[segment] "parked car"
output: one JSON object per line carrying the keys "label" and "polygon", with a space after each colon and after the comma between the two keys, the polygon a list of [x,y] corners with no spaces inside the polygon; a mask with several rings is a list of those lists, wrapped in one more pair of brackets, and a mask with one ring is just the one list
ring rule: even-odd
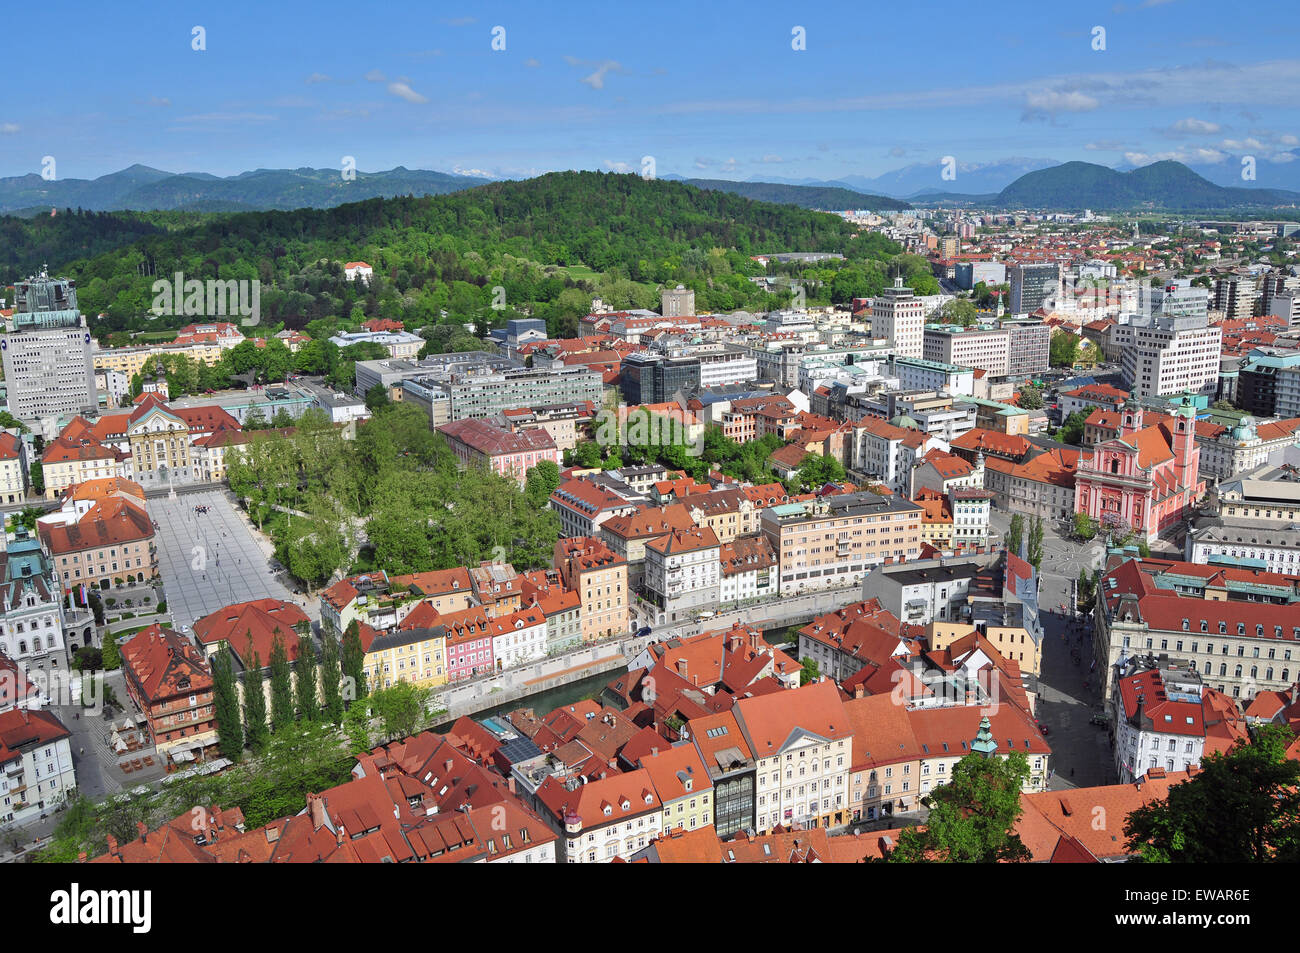
{"label": "parked car", "polygon": [[1046,724],[1040,723],[1038,725],[1040,731],[1042,735],[1046,736],[1050,734],[1049,728]]}
{"label": "parked car", "polygon": [[1100,727],[1109,727],[1110,723],[1109,718],[1104,715],[1093,715],[1089,720],[1089,724]]}

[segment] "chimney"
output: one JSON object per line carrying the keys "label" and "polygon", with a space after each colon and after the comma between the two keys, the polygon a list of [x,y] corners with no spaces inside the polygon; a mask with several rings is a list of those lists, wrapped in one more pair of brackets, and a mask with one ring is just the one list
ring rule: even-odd
{"label": "chimney", "polygon": [[509,791],[512,795],[517,793],[516,790],[516,781],[513,775],[510,775],[507,779],[507,786]]}
{"label": "chimney", "polygon": [[865,697],[865,688],[862,683],[858,683],[854,688],[854,699],[860,699]]}
{"label": "chimney", "polygon": [[119,856],[119,845],[117,839],[112,834],[108,834],[107,839],[108,851],[111,856]]}
{"label": "chimney", "polygon": [[687,673],[688,664],[686,658],[679,658],[676,663],[678,674],[685,678]]}
{"label": "chimney", "polygon": [[221,809],[214,806],[211,813],[215,826],[218,831],[224,830],[224,827]]}
{"label": "chimney", "polygon": [[136,825],[141,841],[147,843],[147,838],[148,830],[146,825],[142,821],[137,821]]}

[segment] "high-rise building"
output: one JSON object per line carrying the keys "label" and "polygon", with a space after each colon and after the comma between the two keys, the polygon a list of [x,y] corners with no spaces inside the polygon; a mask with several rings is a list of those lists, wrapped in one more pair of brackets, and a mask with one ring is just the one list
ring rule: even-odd
{"label": "high-rise building", "polygon": [[1135,398],[1188,392],[1212,396],[1216,392],[1220,366],[1222,331],[1221,325],[1210,325],[1206,317],[1154,315],[1134,315],[1128,325],[1119,325],[1127,330],[1121,356],[1122,371],[1126,386]]}
{"label": "high-rise building", "polygon": [[1016,264],[1008,267],[1011,300],[1008,310],[1014,314],[1030,313],[1041,307],[1045,302],[1054,301],[1060,295],[1060,266],[1055,263],[1038,263],[1036,264]]}
{"label": "high-rise building", "polygon": [[1008,372],[1010,332],[1004,329],[982,326],[963,327],[956,325],[931,324],[924,327],[924,358],[930,361],[985,370],[990,377],[999,378],[1007,376]]}
{"label": "high-rise building", "polygon": [[871,316],[872,337],[886,339],[897,356],[920,358],[924,356],[924,305],[903,282],[903,277],[895,277],[893,286],[872,299]]}
{"label": "high-rise building", "polygon": [[1048,371],[1050,364],[1050,348],[1051,328],[1041,321],[1008,319],[1000,322],[1001,328],[1009,332],[1007,377],[1013,380],[1020,380]]}
{"label": "high-rise building", "polygon": [[1225,320],[1248,318],[1256,314],[1256,305],[1262,303],[1259,284],[1255,277],[1248,275],[1230,275],[1219,278],[1216,282],[1213,308],[1224,313]]}
{"label": "high-rise building", "polygon": [[674,290],[664,289],[661,293],[661,316],[668,317],[690,316],[695,314],[695,293],[693,289],[686,288],[682,285],[678,285]]}
{"label": "high-rise building", "polygon": [[632,353],[622,362],[621,385],[624,402],[630,406],[645,404],[661,403],[671,400],[678,394],[689,396],[701,387],[701,360],[697,357],[672,357],[648,352]]}
{"label": "high-rise building", "polygon": [[10,413],[21,421],[42,426],[53,435],[59,416],[95,412],[97,405],[91,335],[77,306],[75,282],[65,279],[51,279],[44,269],[40,274],[16,284],[15,311],[0,342]]}

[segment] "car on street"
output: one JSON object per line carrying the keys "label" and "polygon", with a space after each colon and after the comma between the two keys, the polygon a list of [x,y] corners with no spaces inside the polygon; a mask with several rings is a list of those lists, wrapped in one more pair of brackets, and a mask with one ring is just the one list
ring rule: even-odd
{"label": "car on street", "polygon": [[1050,734],[1050,730],[1047,725],[1040,722],[1038,725],[1040,731],[1042,735],[1046,736]]}
{"label": "car on street", "polygon": [[1104,715],[1093,715],[1089,720],[1090,725],[1101,727],[1109,727],[1110,723],[1108,717]]}

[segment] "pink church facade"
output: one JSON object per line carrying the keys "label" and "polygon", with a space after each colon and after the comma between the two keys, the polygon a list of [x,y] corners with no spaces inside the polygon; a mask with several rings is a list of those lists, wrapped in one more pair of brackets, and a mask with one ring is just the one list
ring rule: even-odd
{"label": "pink church facade", "polygon": [[1075,486],[1075,512],[1088,514],[1103,530],[1130,526],[1137,537],[1152,543],[1160,533],[1187,519],[1206,488],[1199,475],[1199,449],[1195,440],[1195,409],[1190,406],[1178,407],[1174,415],[1162,417],[1147,426],[1141,406],[1131,400],[1120,410],[1120,423],[1117,434],[1080,453]]}

